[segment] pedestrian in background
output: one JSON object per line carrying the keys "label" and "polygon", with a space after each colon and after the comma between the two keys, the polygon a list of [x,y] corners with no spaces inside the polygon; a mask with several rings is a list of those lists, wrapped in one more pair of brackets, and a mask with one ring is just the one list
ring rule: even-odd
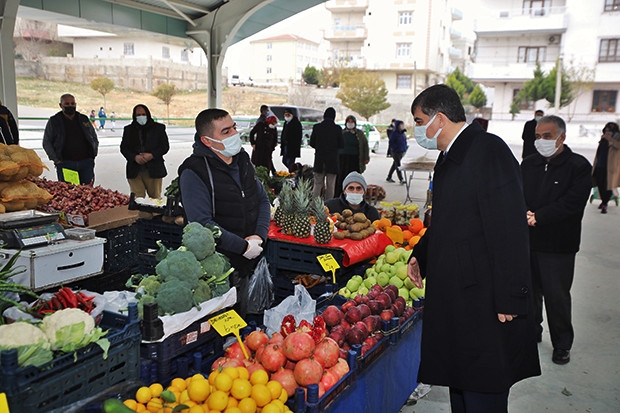
{"label": "pedestrian in background", "polygon": [[408,276],[418,287],[422,287],[422,276],[426,277],[425,301],[421,340],[421,358],[417,380],[423,383],[448,387],[452,413],[479,412],[507,413],[510,387],[518,381],[541,374],[532,313],[531,284],[529,264],[528,231],[519,165],[504,140],[487,132],[477,123],[467,125],[464,109],[458,94],[447,85],[441,84],[426,89],[414,99],[411,108],[415,123],[414,136],[423,148],[441,150],[434,169],[433,213],[431,225],[413,250],[408,266]]}
{"label": "pedestrian in background", "polygon": [[[394,129],[394,124],[396,120],[396,119],[393,118],[391,121],[390,125],[386,128],[386,133],[389,143],[389,140],[390,136]],[[388,147],[386,155],[386,157],[391,157],[390,148],[389,149],[389,144],[388,142]]]}
{"label": "pedestrian in background", "polygon": [[301,123],[291,108],[284,108],[284,118],[285,122],[282,129],[280,142],[282,162],[287,168],[289,172],[292,172],[295,167],[296,158],[301,157],[301,145],[303,133],[303,129]]}
{"label": "pedestrian in background", "polygon": [[99,127],[100,130],[103,130],[105,126],[107,116],[105,111],[103,107],[100,107],[98,114],[100,126]]}
{"label": "pedestrian in background", "polygon": [[268,169],[274,177],[276,173],[272,157],[277,144],[278,133],[277,129],[278,119],[273,113],[268,112],[264,121],[259,121],[252,130],[256,132],[250,135],[250,142],[252,149],[251,160],[255,167],[262,166]]}
{"label": "pedestrian in background", "polygon": [[338,171],[338,154],[340,149],[344,147],[342,128],[335,123],[336,113],[334,107],[328,107],[325,111],[323,117],[323,121],[313,125],[310,141],[310,146],[315,149],[313,169],[313,199],[321,195],[326,200],[333,198],[335,191],[335,187]]}
{"label": "pedestrian in background", "polygon": [[59,105],[62,110],[48,119],[43,136],[43,148],[51,161],[53,161],[56,169],[58,181],[66,181],[63,169],[68,169],[78,172],[80,184],[87,184],[92,185],[94,181],[94,169],[99,143],[94,126],[87,116],[76,111],[76,101],[74,96],[70,94],[62,94]]}
{"label": "pedestrian in background", "polygon": [[538,120],[542,118],[544,114],[543,110],[535,110],[535,118],[528,121],[524,124],[522,135],[523,144],[522,153],[522,159],[524,159],[529,155],[537,153],[536,149],[534,145],[535,137],[535,130]]}
{"label": "pedestrian in background", "polygon": [[94,109],[92,109],[89,116],[89,119],[91,123],[95,129],[99,129],[98,128],[96,124],[96,121],[97,115]]}
{"label": "pedestrian in background", "polygon": [[8,145],[15,144],[19,144],[19,131],[18,126],[14,117],[10,110],[0,102],[0,135],[1,143]]}
{"label": "pedestrian in background", "polygon": [[138,104],[133,108],[132,115],[133,122],[124,127],[120,148],[121,154],[126,158],[126,176],[131,191],[137,197],[144,197],[148,194],[149,198],[161,198],[163,178],[167,175],[163,156],[169,151],[169,142],[165,125],[154,121],[147,106],[143,104]]}
{"label": "pedestrian in background", "polygon": [[334,196],[337,197],[343,192],[343,182],[345,178],[349,173],[354,172],[363,173],[370,159],[368,140],[365,133],[357,127],[356,118],[352,115],[348,115],[345,121],[345,128],[343,131],[343,137],[344,147],[339,150],[339,164],[338,175],[335,186]]}
{"label": "pedestrian in background", "polygon": [[581,224],[585,207],[591,190],[591,166],[586,158],[574,152],[564,143],[566,138],[566,124],[559,116],[546,116],[537,121],[535,146],[538,153],[529,156],[522,161],[523,188],[527,210],[527,220],[529,227],[529,238],[533,293],[535,308],[534,315],[538,330],[537,341],[542,341],[543,301],[546,310],[547,320],[553,349],[552,361],[557,364],[567,364],[570,360],[570,351],[575,337],[571,319],[571,301],[570,290],[574,279],[575,256],[579,249],[581,234]]}
{"label": "pedestrian in background", "polygon": [[613,195],[613,191],[620,186],[620,131],[617,123],[612,122],[608,122],[603,129],[603,133],[597,147],[595,158],[593,164],[592,174],[597,187],[601,202],[599,206],[601,213],[606,214],[609,201]]}
{"label": "pedestrian in background", "polygon": [[391,134],[389,140],[389,147],[393,162],[389,170],[386,181],[393,183],[394,181],[392,178],[394,171],[397,174],[400,184],[404,184],[405,182],[400,168],[402,159],[406,152],[408,147],[407,143],[406,130],[403,121],[395,120],[394,129]]}
{"label": "pedestrian in background", "polygon": [[115,132],[116,122],[116,117],[115,112],[112,112],[110,116],[111,130],[113,132]]}

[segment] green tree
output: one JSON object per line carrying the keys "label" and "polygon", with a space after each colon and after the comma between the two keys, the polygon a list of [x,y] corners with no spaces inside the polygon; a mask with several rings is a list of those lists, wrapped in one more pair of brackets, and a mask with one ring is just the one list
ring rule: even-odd
{"label": "green tree", "polygon": [[110,91],[114,89],[115,85],[114,81],[108,78],[104,77],[100,77],[92,80],[90,84],[91,89],[92,89],[99,93],[103,96],[104,100],[104,107],[106,107],[106,96]]}
{"label": "green tree", "polygon": [[163,101],[167,107],[167,118],[169,118],[169,106],[173,97],[177,93],[175,85],[169,84],[160,84],[152,93],[152,95]]}
{"label": "green tree", "polygon": [[472,92],[475,86],[474,82],[460,71],[458,67],[447,77],[445,84],[449,86],[455,90],[459,96],[463,104],[467,103],[469,94]]}
{"label": "green tree", "polygon": [[320,80],[320,71],[313,66],[311,66],[307,65],[302,74],[303,81],[307,84],[318,85]]}
{"label": "green tree", "polygon": [[518,102],[515,100],[512,101],[509,112],[512,116],[512,119],[510,120],[514,120],[517,114],[520,113],[520,110]]}
{"label": "green tree", "polygon": [[[558,58],[555,66],[545,78],[544,82],[546,94],[545,99],[549,102],[551,107],[555,107],[555,98],[557,77],[559,60]],[[559,104],[560,108],[567,106],[574,100],[571,83],[565,70],[561,70],[561,75],[560,98]]]}
{"label": "green tree", "polygon": [[476,84],[469,96],[468,100],[471,105],[479,109],[486,105],[487,101],[486,95],[482,89],[479,84]]}
{"label": "green tree", "polygon": [[387,98],[388,91],[383,80],[376,73],[354,69],[350,69],[343,72],[341,76],[341,89],[335,96],[341,100],[344,106],[359,114],[367,120],[372,116],[390,107]]}

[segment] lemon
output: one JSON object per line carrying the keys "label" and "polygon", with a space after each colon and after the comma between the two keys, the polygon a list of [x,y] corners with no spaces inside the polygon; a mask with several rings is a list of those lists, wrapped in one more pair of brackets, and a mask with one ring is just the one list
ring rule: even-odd
{"label": "lemon", "polygon": [[239,401],[238,406],[237,406],[241,411],[243,413],[256,413],[257,407],[256,402],[250,396]]}
{"label": "lemon", "polygon": [[206,400],[209,395],[211,391],[211,387],[208,381],[203,378],[203,379],[192,380],[189,385],[187,391],[188,395],[190,399],[196,402],[202,402]]}
{"label": "lemon", "polygon": [[237,369],[239,374],[239,378],[241,378],[249,380],[249,373],[246,367],[240,366],[238,366]]}
{"label": "lemon", "polygon": [[159,383],[154,383],[149,386],[149,387],[152,397],[159,397],[161,393],[163,390],[163,386]]}
{"label": "lemon", "polygon": [[257,406],[262,407],[268,404],[271,400],[271,393],[268,387],[264,384],[260,383],[253,385],[252,389],[251,396],[256,402]]}
{"label": "lemon", "polygon": [[235,379],[239,377],[239,372],[237,368],[238,367],[234,367],[230,366],[232,367],[227,367],[222,370],[222,373],[227,374],[232,378]]}
{"label": "lemon", "polygon": [[216,376],[214,381],[214,385],[217,390],[220,390],[226,392],[230,391],[233,382],[233,378],[227,374],[223,372]]}
{"label": "lemon", "polygon": [[132,410],[136,411],[136,410],[138,403],[136,400],[132,399],[128,399],[123,401],[123,404]]}
{"label": "lemon", "polygon": [[257,369],[252,373],[250,377],[250,381],[252,385],[261,384],[266,384],[269,380],[269,375],[266,371],[261,369]]}
{"label": "lemon", "polygon": [[283,413],[283,409],[281,409],[278,405],[271,403],[269,403],[263,407],[261,412],[264,413]]}
{"label": "lemon", "polygon": [[226,413],[242,413],[242,411],[237,407],[229,407],[223,412]]}
{"label": "lemon", "polygon": [[277,381],[273,380],[270,380],[266,385],[270,391],[272,400],[280,398],[279,397],[283,389],[282,385]]}
{"label": "lemon", "polygon": [[231,392],[232,396],[239,400],[243,399],[250,396],[252,389],[252,385],[249,380],[241,378],[233,379],[233,383],[231,388]]}
{"label": "lemon", "polygon": [[149,387],[143,386],[136,391],[135,399],[137,402],[145,404],[149,402],[153,396]]}
{"label": "lemon", "polygon": [[187,383],[185,379],[181,378],[173,378],[170,385],[175,387],[179,389],[181,392],[187,388]]}
{"label": "lemon", "polygon": [[211,410],[215,410],[221,412],[227,407],[228,403],[228,396],[226,392],[219,390],[215,390],[217,391],[212,392],[207,399],[207,405]]}

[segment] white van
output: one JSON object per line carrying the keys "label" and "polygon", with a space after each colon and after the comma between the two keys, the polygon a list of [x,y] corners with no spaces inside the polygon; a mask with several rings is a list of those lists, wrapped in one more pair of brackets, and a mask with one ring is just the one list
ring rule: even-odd
{"label": "white van", "polygon": [[252,78],[248,76],[232,75],[230,80],[230,84],[233,86],[253,86],[254,84]]}

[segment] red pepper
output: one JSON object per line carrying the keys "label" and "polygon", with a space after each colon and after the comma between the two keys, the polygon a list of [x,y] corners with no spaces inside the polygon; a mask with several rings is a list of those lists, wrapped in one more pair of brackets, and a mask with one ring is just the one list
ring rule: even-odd
{"label": "red pepper", "polygon": [[302,332],[311,333],[313,327],[312,324],[305,320],[302,320],[296,330]]}
{"label": "red pepper", "polygon": [[313,320],[313,325],[312,330],[310,333],[316,343],[318,343],[327,336],[327,330],[325,322],[321,315],[316,315]]}
{"label": "red pepper", "polygon": [[68,287],[63,287],[59,292],[64,295],[64,296],[70,308],[77,308],[78,306],[78,301],[76,295],[73,291],[73,290]]}
{"label": "red pepper", "polygon": [[59,296],[54,295],[50,300],[50,304],[51,310],[59,310],[65,308],[62,301],[57,297]]}
{"label": "red pepper", "polygon": [[295,331],[296,327],[296,323],[295,319],[293,315],[289,314],[284,317],[281,324],[281,331],[280,331],[283,337],[287,336],[291,333]]}

